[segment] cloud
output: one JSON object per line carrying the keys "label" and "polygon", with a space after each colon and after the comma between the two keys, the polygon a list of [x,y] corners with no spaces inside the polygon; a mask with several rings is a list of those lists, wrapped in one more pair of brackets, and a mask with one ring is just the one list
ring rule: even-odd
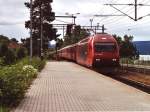
{"label": "cloud", "polygon": [[28,36],[28,32],[24,27],[24,22],[29,19],[29,10],[24,6],[24,2],[27,0],[1,0],[0,3],[0,7],[1,5],[0,10],[0,34],[7,35],[5,36],[16,38],[18,39]]}
{"label": "cloud", "polygon": [[[114,17],[116,16],[108,17],[93,17],[93,15],[98,14],[113,14],[111,15],[118,14],[123,14],[109,6],[106,6],[102,4],[111,3],[121,3],[123,4],[134,3],[134,1],[128,0],[125,1],[121,0],[115,1],[117,0],[106,0],[108,1],[100,0],[73,0],[75,1],[69,0],[56,0],[54,3],[53,8],[56,13],[56,14],[60,14],[64,15],[66,11],[67,12],[71,14],[73,14],[79,12],[80,12],[80,15],[77,15],[77,24],[86,25],[90,25],[90,23],[89,19],[94,18],[93,23],[93,25],[97,25],[97,23],[104,24],[108,30],[107,31],[108,33],[121,35],[128,34],[133,35],[135,36],[135,40],[150,40],[150,34],[148,30],[150,26],[150,21],[148,17],[142,19],[136,22],[128,17],[122,16],[124,17]],[[114,6],[116,7],[127,14],[134,18],[134,7],[132,6]],[[138,18],[142,16],[144,16],[150,13],[150,7],[144,7],[138,6]],[[149,3],[145,1],[140,1],[139,3],[147,4]],[[129,33],[128,29],[131,28],[131,30]]]}
{"label": "cloud", "polygon": [[[134,35],[136,36],[135,38],[143,37],[147,37],[146,39],[150,36],[149,31],[143,29],[149,29],[150,25],[150,22],[149,17],[147,17],[139,21],[135,22],[127,17],[93,17],[93,15],[98,14],[122,14],[109,6],[106,6],[102,4],[111,3],[134,3],[134,1],[128,0],[53,0],[52,7],[53,11],[58,15],[63,15],[67,12],[71,14],[80,13],[80,15],[77,15],[77,19],[76,20],[77,24],[84,25],[90,25],[90,23],[89,19],[94,18],[93,23],[93,25],[97,25],[97,23],[100,23],[100,25],[105,24],[106,28],[108,29],[108,33],[110,33],[115,34],[113,33],[120,34],[129,33],[127,29],[131,28],[131,29],[130,33]],[[12,37],[17,37],[15,38],[20,39],[22,37],[26,37],[30,34],[27,32],[29,31],[24,28],[24,22],[29,19],[29,10],[24,6],[24,2],[28,1],[30,0],[0,0],[0,34],[4,34],[4,35]],[[134,17],[134,7],[130,6],[116,6],[116,7],[125,12],[131,16]],[[149,13],[150,13],[150,7],[138,7],[138,17],[143,16]],[[68,19],[60,18],[61,20],[69,22],[72,22],[72,19]],[[140,3],[147,4],[150,2],[146,0],[140,2]],[[55,21],[56,24],[59,21]],[[142,25],[142,31],[140,28]],[[141,40],[143,39],[145,38],[141,38]]]}

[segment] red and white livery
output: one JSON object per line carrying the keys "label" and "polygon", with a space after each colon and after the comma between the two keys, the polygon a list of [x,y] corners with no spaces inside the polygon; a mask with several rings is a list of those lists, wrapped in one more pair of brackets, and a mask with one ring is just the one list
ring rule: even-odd
{"label": "red and white livery", "polygon": [[63,48],[58,51],[58,56],[65,59],[74,61],[80,64],[88,67],[99,66],[119,66],[119,48],[117,43],[113,36],[112,36],[108,34],[95,34],[97,35],[90,36],[82,40],[75,44],[68,46],[67,46]]}

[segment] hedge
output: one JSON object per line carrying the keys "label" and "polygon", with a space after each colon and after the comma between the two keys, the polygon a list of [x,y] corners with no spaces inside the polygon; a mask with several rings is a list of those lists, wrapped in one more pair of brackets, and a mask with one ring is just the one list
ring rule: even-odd
{"label": "hedge", "polygon": [[18,62],[17,64],[9,66],[1,67],[0,72],[0,105],[3,105],[1,104],[8,106],[18,104],[21,99],[24,98],[25,93],[27,89],[31,83],[32,80],[37,76],[37,72],[41,70],[44,66],[45,64],[45,60],[42,60],[42,61],[38,58],[33,58],[31,63],[28,58],[25,58]]}
{"label": "hedge", "polygon": [[0,112],[9,112],[9,109],[6,107],[4,107],[0,106]]}

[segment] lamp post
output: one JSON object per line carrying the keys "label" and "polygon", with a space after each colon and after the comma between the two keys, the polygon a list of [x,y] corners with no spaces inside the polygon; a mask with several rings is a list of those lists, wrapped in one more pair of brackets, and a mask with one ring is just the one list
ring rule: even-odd
{"label": "lamp post", "polygon": [[71,16],[72,16],[73,20],[72,22],[75,26],[76,20],[75,22],[76,16],[74,15],[79,15],[81,13],[77,13],[71,14],[67,12],[64,14]]}
{"label": "lamp post", "polygon": [[43,8],[42,10],[43,7],[41,2],[40,11],[40,37],[41,43],[39,44],[41,44],[40,48],[41,54],[40,55],[42,60],[43,58]]}
{"label": "lamp post", "polygon": [[41,56],[40,51],[41,51],[40,44],[40,40],[42,39],[38,38],[37,41],[37,43],[38,47],[37,45],[38,49],[38,56],[40,57]]}
{"label": "lamp post", "polygon": [[32,23],[33,25],[32,21],[32,17],[33,9],[32,5],[33,1],[31,0],[30,1],[30,63],[32,60],[33,51],[33,47],[32,43],[33,45],[32,38],[32,28],[33,26]]}

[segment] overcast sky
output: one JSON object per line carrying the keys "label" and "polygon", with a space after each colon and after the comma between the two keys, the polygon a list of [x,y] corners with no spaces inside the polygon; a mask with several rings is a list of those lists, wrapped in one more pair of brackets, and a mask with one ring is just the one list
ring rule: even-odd
{"label": "overcast sky", "polygon": [[[77,15],[76,23],[80,25],[90,25],[90,19],[93,19],[93,25],[97,25],[97,23],[100,23],[100,25],[104,24],[107,29],[106,33],[122,35],[127,34],[132,35],[134,36],[134,40],[150,40],[150,16],[142,19],[136,22],[127,17],[93,17],[93,15],[98,14],[122,14],[120,13],[114,9],[112,7],[103,5],[103,4],[110,3],[134,3],[134,0],[53,0],[52,7],[53,11],[58,15],[65,15],[66,12],[70,14],[74,14],[79,13],[81,14]],[[19,38],[24,38],[29,36],[29,32],[28,30],[24,28],[24,21],[29,19],[29,10],[24,6],[24,2],[28,0],[0,0],[0,34],[1,34],[14,38],[21,39]],[[125,12],[131,16],[134,17],[134,7],[132,6],[115,6],[118,8],[124,12]],[[144,16],[150,13],[150,6],[143,7],[139,6],[138,9],[138,17]],[[59,20],[64,21],[71,24],[72,20],[71,19],[55,18],[58,20],[53,23],[62,23],[64,22],[59,22]],[[138,3],[149,4],[150,4],[150,0],[138,0]]]}

